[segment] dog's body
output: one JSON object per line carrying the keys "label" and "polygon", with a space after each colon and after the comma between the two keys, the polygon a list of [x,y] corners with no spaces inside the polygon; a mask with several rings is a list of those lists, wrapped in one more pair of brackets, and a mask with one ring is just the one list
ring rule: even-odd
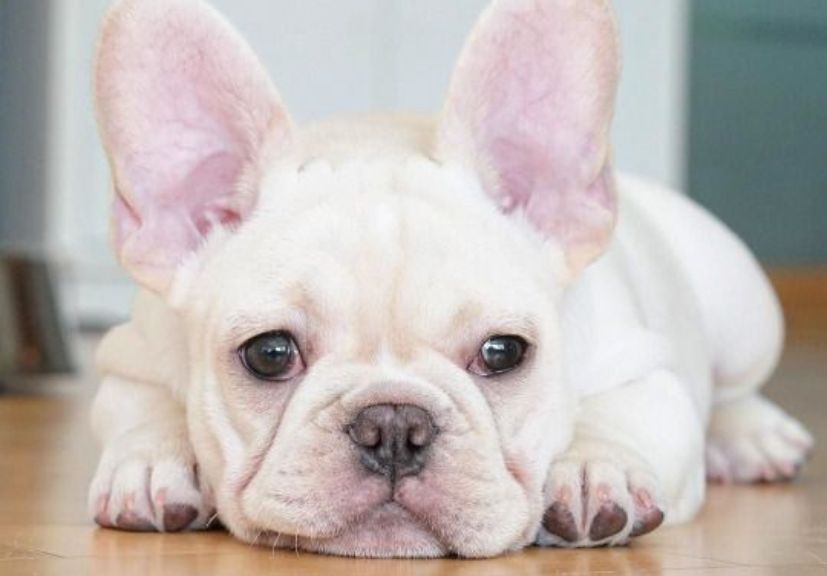
{"label": "dog's body", "polygon": [[[705,476],[743,481],[792,478],[812,441],[796,422],[757,394],[779,357],[783,332],[779,306],[757,263],[733,234],[683,196],[634,179],[619,177],[617,209],[605,157],[589,170],[589,198],[556,198],[552,210],[508,193],[538,167],[535,161],[515,165],[513,148],[492,147],[476,170],[462,149],[487,135],[462,131],[465,81],[475,82],[474,44],[484,42],[499,14],[570,17],[579,33],[607,34],[604,2],[577,8],[562,0],[503,0],[487,16],[459,70],[445,115],[434,121],[387,118],[328,124],[274,136],[284,117],[279,111],[262,123],[267,153],[238,180],[256,188],[254,210],[224,202],[196,247],[144,202],[155,193],[142,179],[143,201],[130,178],[136,142],[153,141],[137,172],[145,175],[163,147],[149,136],[124,136],[123,112],[113,106],[124,94],[99,83],[102,121],[128,223],[116,212],[116,240],[124,265],[151,290],[140,295],[131,322],[110,332],[98,355],[104,378],[92,417],[105,451],[89,497],[94,516],[103,526],[171,531],[205,526],[215,510],[235,535],[252,542],[344,554],[379,556],[493,555],[530,544],[577,546],[623,543],[668,521],[688,520],[703,502]],[[250,339],[276,329],[294,334],[302,365],[279,382],[255,382],[238,361]],[[480,373],[479,344],[512,332],[530,345],[524,362],[510,371]],[[129,3],[109,26],[134,39],[159,18],[156,4]],[[202,6],[176,0],[173,21],[226,34]],[[367,417],[372,435],[405,434],[388,461],[358,436]],[[117,77],[106,54],[119,54],[115,66],[130,67],[129,50],[104,37],[99,78]],[[188,176],[208,183],[225,174],[222,165],[203,174],[199,163]],[[570,118],[607,118],[599,107],[571,111]],[[182,243],[183,253],[166,260],[144,250],[165,251]],[[618,213],[618,226],[611,237],[606,233],[606,210]],[[152,224],[164,226],[164,244],[153,244]],[[514,204],[525,206],[522,215],[503,216]],[[168,214],[179,214],[176,202],[161,203]],[[394,426],[377,423],[380,411]],[[602,149],[590,140],[585,153]]]}

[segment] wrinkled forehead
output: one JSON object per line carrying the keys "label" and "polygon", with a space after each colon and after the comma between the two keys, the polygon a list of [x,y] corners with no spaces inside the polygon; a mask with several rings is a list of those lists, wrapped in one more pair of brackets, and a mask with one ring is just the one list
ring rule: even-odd
{"label": "wrinkled forehead", "polygon": [[555,287],[552,262],[541,242],[499,213],[481,192],[477,183],[463,173],[420,158],[384,164],[364,161],[334,166],[324,162],[307,165],[303,171],[269,179],[258,213],[227,243],[211,264],[206,285],[211,294],[209,307],[222,309],[215,316],[232,325],[227,329],[249,333],[287,323],[324,325],[324,331],[359,331],[362,342],[390,334],[439,339],[445,331],[480,331],[480,323],[493,323],[522,332],[532,331],[535,317],[550,303]]}

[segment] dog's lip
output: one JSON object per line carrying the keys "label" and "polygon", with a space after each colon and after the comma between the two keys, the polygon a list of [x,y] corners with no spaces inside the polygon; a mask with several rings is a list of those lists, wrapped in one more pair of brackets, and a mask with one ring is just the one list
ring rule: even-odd
{"label": "dog's lip", "polygon": [[406,522],[438,539],[438,536],[428,525],[395,498],[392,497],[381,502],[340,527],[334,532],[322,536],[318,535],[288,534],[278,532],[274,530],[260,530],[257,539],[259,543],[275,546],[281,541],[290,542],[297,538],[303,539],[308,538],[315,541],[334,541],[361,527],[366,522],[378,514],[397,519],[402,522]]}
{"label": "dog's lip", "polygon": [[304,550],[317,553],[360,558],[436,558],[454,554],[453,550],[436,533],[429,529],[416,517],[396,502],[387,500],[367,514],[357,523],[352,523],[345,529],[334,535],[323,537],[280,534],[273,532],[260,532],[256,540],[256,544],[277,548]]}

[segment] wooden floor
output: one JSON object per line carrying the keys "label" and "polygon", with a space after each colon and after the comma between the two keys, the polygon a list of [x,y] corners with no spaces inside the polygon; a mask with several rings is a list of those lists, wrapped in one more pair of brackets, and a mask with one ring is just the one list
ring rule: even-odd
{"label": "wooden floor", "polygon": [[[782,275],[779,288],[790,303],[792,340],[777,374],[769,388],[769,395],[803,420],[821,443],[799,482],[784,486],[713,487],[701,516],[692,524],[661,529],[624,549],[571,551],[533,549],[488,561],[355,561],[249,547],[221,532],[175,535],[132,534],[96,529],[85,515],[86,488],[98,455],[87,425],[88,401],[94,389],[94,379],[87,370],[74,380],[27,384],[26,393],[5,391],[0,400],[0,575],[76,575],[85,574],[130,575],[286,574],[467,575],[635,574],[790,575],[827,574],[827,449],[819,450],[827,444],[827,307],[810,309],[798,301],[808,289]],[[81,341],[82,356],[89,358],[90,342]]]}

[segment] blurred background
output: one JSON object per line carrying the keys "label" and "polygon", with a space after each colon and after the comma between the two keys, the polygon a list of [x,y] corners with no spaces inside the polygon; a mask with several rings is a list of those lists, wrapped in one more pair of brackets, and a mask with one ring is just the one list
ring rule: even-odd
{"label": "blurred background", "polygon": [[[685,190],[715,212],[742,236],[773,270],[827,265],[827,1],[816,0],[615,0],[623,36],[625,68],[614,132],[618,167]],[[14,330],[39,334],[56,317],[65,316],[71,326],[104,327],[125,317],[135,288],[117,268],[108,248],[108,169],[97,139],[91,100],[90,72],[95,36],[108,0],[0,0],[0,253],[6,254],[0,273],[0,361]],[[439,108],[457,55],[469,28],[488,0],[265,0],[212,0],[259,52],[297,120],[308,121],[336,114],[388,109],[428,112]],[[39,344],[60,361],[61,335]],[[34,320],[20,321],[23,305],[39,310]],[[52,264],[48,270],[37,264],[43,256]]]}

